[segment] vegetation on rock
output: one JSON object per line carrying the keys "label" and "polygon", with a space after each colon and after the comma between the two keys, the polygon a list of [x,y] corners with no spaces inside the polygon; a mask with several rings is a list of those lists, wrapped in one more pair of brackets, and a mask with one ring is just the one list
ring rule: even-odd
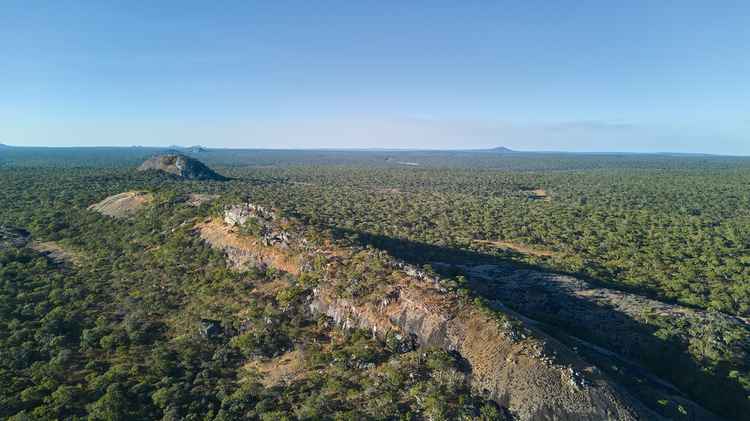
{"label": "vegetation on rock", "polygon": [[[54,241],[79,256],[76,266],[55,264],[24,241],[2,241],[0,260],[0,419],[150,419],[325,418],[382,419],[397,413],[413,419],[482,416],[497,420],[505,410],[471,389],[462,361],[439,349],[412,351],[396,342],[337,328],[328,319],[311,317],[302,298],[320,279],[286,274],[270,267],[239,273],[227,268],[223,255],[207,246],[192,231],[194,225],[245,199],[276,209],[310,227],[311,244],[332,237],[363,247],[360,266],[374,267],[336,281],[342,297],[377,294],[382,284],[375,257],[381,250],[416,265],[429,265],[444,276],[446,288],[481,294],[460,265],[491,265],[572,274],[592,285],[723,314],[698,325],[646,312],[639,317],[640,334],[648,336],[635,361],[670,381],[691,399],[729,419],[747,419],[748,373],[746,361],[747,323],[723,324],[728,317],[750,317],[750,191],[750,160],[739,158],[646,156],[400,152],[209,151],[200,158],[232,179],[225,181],[179,179],[164,172],[133,172],[132,167],[157,151],[139,148],[43,149],[5,148],[0,156],[0,198],[0,226],[25,229],[36,242]],[[86,209],[103,198],[129,191],[149,191],[155,196],[132,219],[107,218]],[[278,383],[265,383],[265,368],[279,366],[293,352],[304,349],[304,365]],[[660,400],[648,404],[661,407],[664,417],[691,419],[681,402]],[[578,331],[561,310],[542,322],[563,333]],[[603,366],[608,363],[571,338],[559,336],[583,357]],[[201,335],[201,320],[219,321],[221,335]],[[582,337],[605,349],[618,349],[604,334]],[[242,228],[247,235],[263,235],[263,220]],[[212,201],[185,202],[189,194],[220,195]],[[528,197],[533,190],[545,190],[547,201]],[[530,307],[507,302],[507,307],[520,312]],[[428,363],[431,358],[448,361],[444,367]],[[404,167],[395,162],[420,162],[420,167]]]}

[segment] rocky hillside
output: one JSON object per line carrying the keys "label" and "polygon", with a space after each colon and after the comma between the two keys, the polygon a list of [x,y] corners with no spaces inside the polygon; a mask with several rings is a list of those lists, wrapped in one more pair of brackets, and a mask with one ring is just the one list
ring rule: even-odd
{"label": "rocky hillside", "polygon": [[89,206],[88,209],[105,215],[117,218],[125,218],[133,215],[145,206],[153,201],[154,197],[152,193],[137,191],[130,191],[107,197],[101,201]]}
{"label": "rocky hillside", "polygon": [[[199,235],[214,247],[223,250],[237,270],[249,266],[270,267],[296,275],[310,284],[309,307],[315,312],[329,316],[341,326],[365,328],[384,339],[398,341],[405,350],[415,347],[438,348],[457,353],[468,364],[474,389],[489,397],[521,420],[612,420],[661,419],[659,415],[596,366],[583,359],[570,347],[509,312],[493,310],[484,301],[472,299],[468,291],[457,287],[449,281],[394,259],[379,251],[337,244],[326,237],[299,225],[296,221],[278,217],[274,211],[248,203],[227,208],[222,218],[209,219],[197,225]],[[672,390],[670,398],[678,400],[686,415],[683,419],[716,419],[713,415],[681,396],[680,391]]]}
{"label": "rocky hillside", "polygon": [[[619,377],[639,380],[632,383],[639,394],[647,396],[674,388],[701,399],[704,404],[733,419],[745,419],[750,413],[750,403],[742,386],[750,369],[750,326],[746,320],[729,315],[666,303],[639,295],[595,286],[588,282],[574,277],[497,265],[460,266],[468,277],[472,288],[498,307],[508,307],[523,315],[542,329],[582,348],[599,360],[606,361],[605,367],[616,366]],[[657,380],[644,372],[645,366],[663,380]],[[721,393],[709,393],[705,387],[709,384]]]}
{"label": "rocky hillside", "polygon": [[224,180],[225,178],[212,170],[201,162],[193,158],[180,154],[166,154],[156,156],[149,159],[144,162],[138,167],[138,171],[156,170],[172,174],[185,179],[204,180]]}

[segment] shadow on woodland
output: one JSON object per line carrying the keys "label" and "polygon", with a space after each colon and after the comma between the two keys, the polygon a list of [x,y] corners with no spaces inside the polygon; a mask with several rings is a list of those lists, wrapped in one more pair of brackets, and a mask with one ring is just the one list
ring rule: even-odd
{"label": "shadow on woodland", "polygon": [[[517,273],[523,269],[550,273],[549,268],[516,262],[510,258],[461,249],[447,247],[334,227],[332,231],[335,238],[347,240],[364,247],[371,247],[385,251],[392,256],[417,266],[429,265],[437,273],[445,277],[465,276],[472,293],[491,302],[503,303],[497,310],[501,311],[503,306],[538,322],[537,328],[571,346],[581,345],[570,340],[582,340],[595,346],[580,354],[619,381],[646,404],[661,414],[678,419],[698,419],[677,403],[671,402],[665,405],[663,397],[683,396],[720,415],[732,419],[750,420],[750,402],[747,398],[747,393],[739,383],[727,375],[735,367],[721,366],[708,369],[691,358],[688,343],[682,340],[661,338],[655,334],[659,327],[635,319],[629,315],[609,306],[579,297],[557,284],[551,283],[543,289],[530,288],[523,295],[524,300],[544,300],[544,305],[535,307],[511,301],[503,292],[501,283],[488,280],[471,279],[459,266],[496,265],[498,277]],[[604,320],[596,329],[577,323],[575,317],[571,317],[568,308],[600,317]],[[617,332],[627,332],[630,340],[621,341],[608,327]],[[595,351],[598,347],[605,348],[604,352]],[[608,355],[607,351],[614,352],[617,356]],[[628,361],[636,362],[628,367]]]}

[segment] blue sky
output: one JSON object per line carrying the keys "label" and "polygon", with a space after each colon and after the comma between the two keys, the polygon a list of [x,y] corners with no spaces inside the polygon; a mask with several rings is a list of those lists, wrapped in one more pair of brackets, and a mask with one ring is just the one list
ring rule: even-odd
{"label": "blue sky", "polygon": [[167,145],[171,144],[269,148],[326,147],[479,148],[501,145],[520,150],[610,151],[666,151],[750,154],[750,2],[694,1],[667,2],[537,1],[500,2],[280,1],[9,1],[0,4],[0,142],[15,145]]}

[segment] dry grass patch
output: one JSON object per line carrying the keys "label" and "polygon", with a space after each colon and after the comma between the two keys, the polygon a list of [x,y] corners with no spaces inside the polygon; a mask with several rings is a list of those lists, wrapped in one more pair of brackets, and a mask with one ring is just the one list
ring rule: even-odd
{"label": "dry grass patch", "polygon": [[523,254],[540,257],[558,257],[562,255],[561,253],[549,250],[533,248],[523,244],[506,241],[496,240],[473,240],[473,243],[477,244],[488,245],[498,248],[504,249]]}
{"label": "dry grass patch", "polygon": [[57,243],[52,241],[44,242],[36,242],[36,241],[31,244],[31,248],[36,251],[43,254],[56,263],[70,263],[77,266],[81,264],[81,256],[78,254],[65,249]]}
{"label": "dry grass patch", "polygon": [[542,189],[533,189],[535,190],[528,191],[528,197],[533,200],[538,200],[549,201],[551,200],[546,190]]}
{"label": "dry grass patch", "polygon": [[248,362],[244,367],[250,372],[255,371],[261,375],[261,383],[266,387],[272,387],[293,381],[302,378],[306,371],[305,360],[302,351],[298,350],[294,350],[268,360],[256,360]]}
{"label": "dry grass patch", "polygon": [[281,279],[277,279],[270,282],[266,282],[258,283],[252,292],[254,294],[260,295],[268,297],[274,297],[280,292],[285,289],[290,287],[292,285],[289,281]]}

